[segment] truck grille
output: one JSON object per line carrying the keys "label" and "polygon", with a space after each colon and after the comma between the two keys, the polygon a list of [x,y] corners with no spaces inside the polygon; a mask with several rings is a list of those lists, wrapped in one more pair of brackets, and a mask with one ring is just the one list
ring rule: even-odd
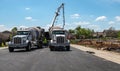
{"label": "truck grille", "polygon": [[57,37],[57,43],[64,43],[64,37]]}
{"label": "truck grille", "polygon": [[17,37],[15,38],[14,39],[14,44],[21,44],[21,38]]}

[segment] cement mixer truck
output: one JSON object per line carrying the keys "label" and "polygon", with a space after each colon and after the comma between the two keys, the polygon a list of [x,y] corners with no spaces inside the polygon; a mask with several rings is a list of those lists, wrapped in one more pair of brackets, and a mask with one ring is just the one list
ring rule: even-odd
{"label": "cement mixer truck", "polygon": [[39,27],[40,28],[36,27],[32,27],[28,28],[20,28],[20,30],[18,30],[16,35],[12,37],[12,38],[8,45],[9,52],[13,52],[14,50],[15,49],[19,49],[24,48],[27,50],[25,51],[30,51],[33,46],[37,46],[37,48],[42,48],[42,43],[43,39],[44,29],[43,29]]}

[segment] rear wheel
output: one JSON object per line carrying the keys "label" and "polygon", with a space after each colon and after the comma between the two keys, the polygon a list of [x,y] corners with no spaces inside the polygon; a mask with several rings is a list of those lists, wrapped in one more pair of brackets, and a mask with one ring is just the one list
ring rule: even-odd
{"label": "rear wheel", "polygon": [[13,52],[14,50],[14,48],[10,47],[9,48],[9,52]]}
{"label": "rear wheel", "polygon": [[44,48],[42,46],[42,44],[43,46],[42,41],[38,41],[37,44],[38,49],[40,48]]}

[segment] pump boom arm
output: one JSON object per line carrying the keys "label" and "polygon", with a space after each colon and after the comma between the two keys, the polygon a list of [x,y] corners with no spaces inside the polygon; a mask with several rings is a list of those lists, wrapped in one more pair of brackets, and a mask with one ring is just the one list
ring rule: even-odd
{"label": "pump boom arm", "polygon": [[60,6],[59,8],[58,6],[57,12],[56,10],[55,15],[53,19],[51,28],[50,29],[55,26],[54,25],[54,24],[56,20],[59,15],[59,13],[62,7],[63,13],[63,27],[64,29],[65,22],[64,9],[64,4],[63,2]]}

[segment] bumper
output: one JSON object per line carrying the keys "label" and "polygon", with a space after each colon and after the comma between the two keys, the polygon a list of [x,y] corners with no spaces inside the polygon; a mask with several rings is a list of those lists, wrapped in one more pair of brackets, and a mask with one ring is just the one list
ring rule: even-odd
{"label": "bumper", "polygon": [[64,43],[60,44],[56,43],[51,43],[48,45],[55,47],[63,47],[70,46],[70,44],[68,43]]}
{"label": "bumper", "polygon": [[19,49],[24,48],[28,46],[28,44],[9,44],[8,46],[11,48]]}

